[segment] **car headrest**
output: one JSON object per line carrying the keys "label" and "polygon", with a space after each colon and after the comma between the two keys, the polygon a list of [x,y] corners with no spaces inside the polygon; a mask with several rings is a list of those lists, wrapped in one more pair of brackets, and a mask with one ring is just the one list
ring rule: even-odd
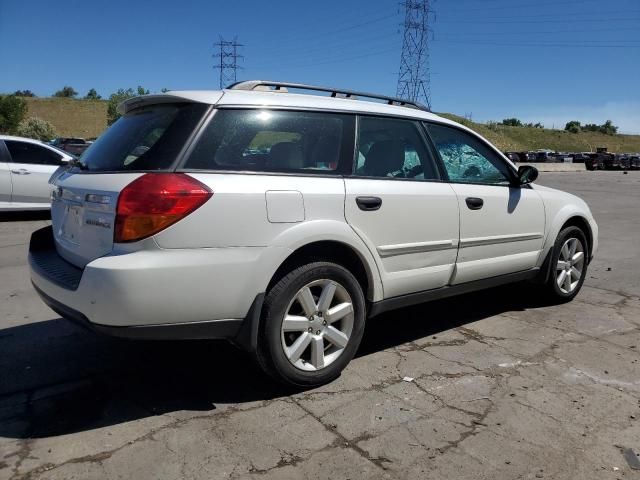
{"label": "car headrest", "polygon": [[281,142],[273,145],[270,150],[266,163],[267,167],[278,169],[302,169],[304,166],[304,157],[301,145],[293,142]]}
{"label": "car headrest", "polygon": [[402,142],[394,140],[385,140],[374,143],[370,148],[366,156],[364,166],[364,170],[367,175],[384,177],[394,172],[401,170],[404,165],[405,158],[404,145]]}

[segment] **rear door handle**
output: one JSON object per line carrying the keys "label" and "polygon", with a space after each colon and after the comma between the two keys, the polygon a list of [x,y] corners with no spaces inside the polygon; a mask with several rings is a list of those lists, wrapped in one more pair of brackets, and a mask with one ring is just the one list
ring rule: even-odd
{"label": "rear door handle", "polygon": [[359,208],[364,211],[375,211],[381,208],[382,203],[382,199],[378,197],[372,196],[361,196],[356,198],[356,202]]}
{"label": "rear door handle", "polygon": [[27,175],[31,173],[31,172],[25,169],[21,169],[17,170],[11,170],[11,173],[19,175]]}
{"label": "rear door handle", "polygon": [[470,197],[466,198],[466,203],[469,209],[474,210],[478,210],[482,208],[484,203],[483,199],[475,197]]}

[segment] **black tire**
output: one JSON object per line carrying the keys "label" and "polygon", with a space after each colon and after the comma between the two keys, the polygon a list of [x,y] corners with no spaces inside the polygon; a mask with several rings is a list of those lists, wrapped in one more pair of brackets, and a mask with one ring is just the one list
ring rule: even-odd
{"label": "black tire", "polygon": [[[365,299],[359,282],[348,270],[337,264],[319,261],[301,266],[293,270],[281,279],[267,292],[262,312],[259,331],[257,358],[258,362],[265,372],[277,380],[289,386],[307,388],[325,384],[337,378],[356,353],[361,341],[364,330],[366,308]],[[286,311],[298,292],[309,283],[325,279],[330,280],[339,284],[348,292],[353,308],[353,326],[347,343],[337,358],[331,364],[313,371],[305,371],[295,366],[286,356],[283,345],[282,325]]]}
{"label": "black tire", "polygon": [[[571,226],[562,230],[559,234],[554,245],[550,261],[549,274],[545,286],[546,292],[550,299],[557,303],[562,303],[570,301],[578,294],[582,286],[587,273],[589,246],[584,232],[579,227]],[[558,283],[558,273],[557,266],[560,259],[562,246],[570,239],[577,239],[581,244],[584,251],[584,260],[582,264],[581,273],[580,277],[576,286],[568,293],[562,290]]]}

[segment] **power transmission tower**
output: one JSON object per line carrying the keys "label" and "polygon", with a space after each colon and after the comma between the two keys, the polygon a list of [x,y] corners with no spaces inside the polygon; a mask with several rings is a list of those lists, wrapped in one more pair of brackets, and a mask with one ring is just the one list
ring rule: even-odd
{"label": "power transmission tower", "polygon": [[431,30],[429,26],[430,17],[434,14],[431,9],[431,0],[406,0],[399,4],[405,8],[404,33],[403,44],[397,88],[397,96],[416,102],[421,102],[431,111],[429,52],[429,34]]}
{"label": "power transmission tower", "polygon": [[225,40],[221,37],[220,37],[219,41],[213,45],[220,51],[214,54],[213,57],[219,59],[219,63],[214,65],[214,69],[218,69],[220,72],[219,83],[220,90],[237,81],[237,69],[242,68],[238,66],[238,59],[245,58],[238,53],[240,47],[245,45],[237,43],[237,38],[231,41]]}

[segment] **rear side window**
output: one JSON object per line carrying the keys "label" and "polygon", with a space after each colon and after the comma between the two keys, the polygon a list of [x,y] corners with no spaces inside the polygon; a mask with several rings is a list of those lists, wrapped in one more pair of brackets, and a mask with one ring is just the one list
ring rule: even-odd
{"label": "rear side window", "polygon": [[44,147],[25,142],[6,140],[5,143],[10,153],[12,163],[48,165],[62,165],[62,156]]}
{"label": "rear side window", "polygon": [[170,169],[209,106],[203,104],[185,103],[183,104],[159,104],[133,110],[120,118],[88,148],[82,156],[82,161],[89,171],[153,171]]}
{"label": "rear side window", "polygon": [[183,167],[188,169],[211,170],[227,170],[331,174],[350,172],[353,153],[353,131],[355,122],[353,116],[328,113],[294,111],[220,109],[215,114]]}

